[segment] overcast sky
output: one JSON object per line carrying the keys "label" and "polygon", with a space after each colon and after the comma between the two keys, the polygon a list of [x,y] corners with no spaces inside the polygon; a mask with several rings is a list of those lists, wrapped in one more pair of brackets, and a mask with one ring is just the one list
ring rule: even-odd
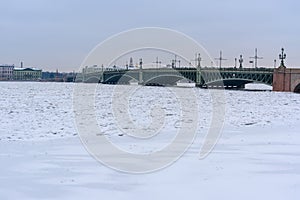
{"label": "overcast sky", "polygon": [[285,47],[287,55],[287,66],[300,66],[300,3],[296,0],[210,0],[206,1],[198,0],[116,0],[0,0],[1,7],[0,18],[0,64],[14,64],[18,66],[20,61],[24,61],[25,65],[50,70],[58,69],[62,71],[77,69],[90,51],[99,43],[112,35],[125,30],[140,27],[162,27],[174,29],[189,35],[205,47],[212,57],[218,57],[219,51],[223,50],[223,55],[228,59],[223,65],[233,65],[235,57],[243,54],[248,64],[248,58],[254,54],[254,49],[258,47],[258,54],[265,58],[259,61],[260,65],[273,66],[273,60],[278,58],[281,47]]}

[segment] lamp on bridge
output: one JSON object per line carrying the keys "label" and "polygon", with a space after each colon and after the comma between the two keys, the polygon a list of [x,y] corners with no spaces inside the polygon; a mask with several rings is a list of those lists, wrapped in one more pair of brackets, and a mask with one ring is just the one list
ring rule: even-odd
{"label": "lamp on bridge", "polygon": [[195,59],[190,61],[195,61],[195,67],[197,67],[197,69],[201,69],[201,60],[202,62],[201,54],[200,53],[196,54],[198,53],[195,54]]}
{"label": "lamp on bridge", "polygon": [[140,69],[142,69],[143,62],[142,59],[142,57],[139,62]]}
{"label": "lamp on bridge", "polygon": [[236,70],[237,64],[237,58],[234,59],[235,63],[234,67]]}
{"label": "lamp on bridge", "polygon": [[286,68],[284,64],[284,60],[286,59],[286,54],[284,52],[284,48],[281,49],[281,54],[279,54],[279,59],[281,60],[281,64],[280,67]]}
{"label": "lamp on bridge", "polygon": [[243,65],[243,60],[244,62],[243,57],[244,56],[240,55],[239,64],[240,64],[239,68],[242,69]]}

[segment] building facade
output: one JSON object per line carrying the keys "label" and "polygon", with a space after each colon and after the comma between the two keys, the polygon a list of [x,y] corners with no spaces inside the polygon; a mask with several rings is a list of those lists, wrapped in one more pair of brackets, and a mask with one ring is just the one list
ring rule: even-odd
{"label": "building facade", "polygon": [[22,81],[34,81],[41,80],[42,78],[42,70],[33,68],[14,68],[13,73],[13,80]]}
{"label": "building facade", "polygon": [[13,79],[13,75],[14,65],[0,65],[0,80],[4,81],[8,80],[12,80]]}

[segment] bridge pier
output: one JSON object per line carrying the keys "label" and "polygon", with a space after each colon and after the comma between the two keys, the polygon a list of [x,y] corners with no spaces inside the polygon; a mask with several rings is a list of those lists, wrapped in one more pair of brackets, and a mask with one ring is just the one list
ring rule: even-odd
{"label": "bridge pier", "polygon": [[297,69],[287,68],[283,66],[280,66],[280,67],[274,70],[273,79],[273,91],[286,92],[295,92],[300,93],[300,69]]}

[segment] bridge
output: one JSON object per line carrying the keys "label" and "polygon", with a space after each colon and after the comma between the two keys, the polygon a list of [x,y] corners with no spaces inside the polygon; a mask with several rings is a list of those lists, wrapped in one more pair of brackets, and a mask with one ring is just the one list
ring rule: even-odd
{"label": "bridge", "polygon": [[88,73],[79,73],[76,80],[78,82],[100,83],[107,84],[127,84],[136,83],[144,85],[157,85],[161,86],[174,85],[179,81],[183,80],[186,82],[195,83],[196,86],[205,88],[210,87],[239,88],[243,88],[246,84],[255,82],[257,83],[261,83],[272,86],[274,69],[266,68],[255,68],[257,69],[249,68],[209,68],[207,67],[198,69],[196,68],[181,68],[163,68],[147,69],[121,70],[112,69],[100,71],[100,70]]}
{"label": "bridge", "polygon": [[[241,54],[240,59],[240,67],[221,68],[221,63],[219,68],[209,67],[201,67],[200,63],[201,59],[199,54],[197,67],[185,67],[177,68],[176,65],[171,68],[153,68],[143,69],[143,62],[140,58],[139,69],[123,69],[111,68],[104,70],[103,66],[100,68],[94,67],[91,68],[85,67],[82,72],[77,74],[75,82],[84,82],[108,84],[129,84],[134,83],[142,85],[149,85],[160,86],[175,85],[184,79],[184,82],[193,83],[198,87],[207,88],[244,88],[246,84],[255,82],[256,83],[260,83],[272,86],[274,91],[287,92],[293,92],[300,93],[300,69],[294,68],[286,68],[284,61],[287,58],[283,47],[279,56],[281,63],[278,68],[269,68],[257,67],[257,63],[254,68],[243,68],[242,66],[243,60]],[[220,63],[222,59],[222,54],[220,54]],[[258,58],[256,52],[256,63]]]}
{"label": "bridge", "polygon": [[172,85],[176,85],[176,83],[183,80],[186,82],[195,83],[196,87],[209,88],[244,88],[247,83],[260,83],[272,86],[274,91],[291,92],[300,93],[300,69],[292,68],[286,68],[285,66],[281,66],[275,69],[269,68],[218,68],[206,67],[198,69],[196,68],[169,68],[141,69],[143,68],[130,70],[122,69],[96,70],[87,72],[77,73],[76,82],[111,84],[130,84],[134,83],[144,85],[165,86]]}

